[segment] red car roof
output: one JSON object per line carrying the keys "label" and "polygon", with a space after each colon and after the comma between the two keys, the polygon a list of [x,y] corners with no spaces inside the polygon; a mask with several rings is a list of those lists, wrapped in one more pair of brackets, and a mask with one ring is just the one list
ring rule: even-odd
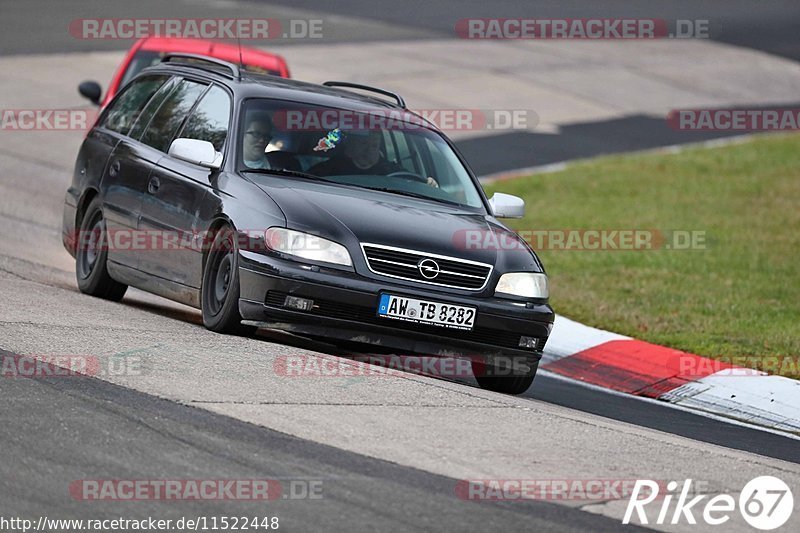
{"label": "red car roof", "polygon": [[[152,37],[143,39],[138,44],[140,50],[148,51],[193,53],[206,55],[235,63],[240,62],[240,53],[238,45],[222,42],[197,39],[171,38],[161,38]],[[284,77],[289,77],[287,64],[282,56],[263,51],[251,47],[241,46],[241,58],[243,63],[260,67],[270,70],[281,72]]]}
{"label": "red car roof", "polygon": [[119,89],[122,79],[136,54],[140,52],[157,52],[161,53],[174,52],[206,55],[234,63],[242,62],[246,66],[260,68],[270,73],[277,73],[283,77],[290,77],[288,66],[284,58],[280,55],[267,52],[250,47],[242,46],[241,53],[238,45],[222,42],[199,39],[148,37],[136,41],[131,47],[113,77],[102,103],[102,108],[107,105]]}

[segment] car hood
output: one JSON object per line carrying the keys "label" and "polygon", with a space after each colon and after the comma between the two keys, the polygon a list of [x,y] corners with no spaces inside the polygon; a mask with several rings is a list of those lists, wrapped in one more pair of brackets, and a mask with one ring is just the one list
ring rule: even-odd
{"label": "car hood", "polygon": [[343,244],[353,253],[358,253],[359,244],[368,243],[385,245],[482,262],[497,266],[510,260],[515,269],[541,271],[538,261],[526,245],[524,250],[516,249],[511,255],[500,242],[508,242],[508,236],[519,241],[516,236],[492,217],[457,207],[389,193],[289,178],[264,176],[258,183],[259,187],[276,202],[285,215],[288,228],[316,234]]}

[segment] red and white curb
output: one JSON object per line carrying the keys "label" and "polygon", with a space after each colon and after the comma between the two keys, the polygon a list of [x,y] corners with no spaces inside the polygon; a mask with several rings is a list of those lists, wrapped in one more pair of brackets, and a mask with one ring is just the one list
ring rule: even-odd
{"label": "red and white curb", "polygon": [[684,408],[775,430],[800,435],[800,381],[743,368],[680,351],[652,344],[584,325],[557,315],[554,328],[546,346],[539,369],[571,379],[603,388],[662,401]]}

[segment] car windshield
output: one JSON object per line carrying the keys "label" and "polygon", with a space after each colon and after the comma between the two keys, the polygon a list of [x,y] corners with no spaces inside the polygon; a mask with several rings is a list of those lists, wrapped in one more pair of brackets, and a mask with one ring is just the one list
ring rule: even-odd
{"label": "car windshield", "polygon": [[359,112],[272,99],[250,99],[243,105],[239,138],[239,166],[241,170],[258,170],[260,174],[271,169],[292,171],[301,179],[318,177],[330,182],[476,208],[483,208],[480,193],[465,167],[448,143],[436,132],[428,128],[423,119],[403,110],[377,107],[373,110]]}
{"label": "car windshield", "polygon": [[[134,56],[129,65],[125,73],[121,82],[120,87],[124,86],[129,81],[137,74],[144,69],[148,67],[153,66],[161,62],[162,59],[169,51],[138,51]],[[262,74],[267,74],[277,76],[281,75],[279,71],[270,69],[256,65],[244,63],[244,71]],[[191,62],[191,60],[187,60],[184,62]]]}

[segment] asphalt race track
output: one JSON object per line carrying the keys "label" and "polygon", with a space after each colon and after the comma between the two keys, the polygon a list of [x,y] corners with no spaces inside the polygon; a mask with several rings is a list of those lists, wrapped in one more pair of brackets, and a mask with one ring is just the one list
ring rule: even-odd
{"label": "asphalt race track", "polygon": [[[14,380],[3,387],[2,401],[10,411],[25,410],[27,417],[3,417],[4,434],[17,436],[3,439],[3,515],[23,515],[80,516],[84,502],[63,499],[63,487],[90,471],[94,478],[127,478],[158,477],[162,472],[183,471],[190,477],[206,479],[239,478],[298,479],[323,485],[325,498],[317,500],[278,500],[268,505],[268,516],[287,517],[281,525],[295,531],[346,530],[373,525],[383,531],[417,531],[442,526],[463,531],[480,531],[488,526],[521,530],[533,526],[538,531],[561,531],[565,526],[613,532],[618,525],[612,520],[548,502],[500,502],[484,506],[453,499],[456,480],[352,453],[167,401],[90,378],[79,378],[69,381],[54,379]],[[174,502],[158,501],[136,507],[134,515],[125,501],[102,509],[108,515],[174,517],[187,516],[252,515],[254,504],[189,503],[177,509]],[[52,428],[53,406],[69,423],[69,427]],[[38,460],[31,461],[30,450],[36,448]]]}
{"label": "asphalt race track", "polygon": [[[800,488],[800,440],[682,411],[654,402],[604,392],[540,373],[530,391],[518,398],[478,390],[470,376],[453,381],[408,374],[295,378],[276,374],[276,360],[289,355],[353,364],[340,349],[264,329],[251,338],[220,336],[204,330],[197,311],[131,289],[121,303],[102,302],[77,292],[72,261],[60,243],[61,208],[82,134],[78,132],[1,132],[0,141],[0,296],[0,354],[95,356],[109,371],[95,377],[0,378],[0,451],[0,516],[67,518],[277,516],[288,531],[488,531],[618,531],[627,501],[464,501],[457,490],[461,479],[637,480],[701,480],[710,492],[736,492],[757,475],[774,475]],[[6,73],[0,81],[1,108],[51,107],[75,94],[74,84],[59,86],[59,76],[70,79],[71,73],[25,67],[36,55],[120,50],[127,42],[82,42],[62,35],[65,22],[75,18],[76,1],[3,3],[2,58]],[[269,502],[85,501],[70,494],[69,486],[79,480],[182,479],[268,479],[281,481],[285,496]],[[524,3],[500,3],[489,13],[488,3],[443,2],[423,11],[412,4],[362,13],[356,1],[337,3],[341,26],[335,42],[441,39],[448,31],[445,14],[457,12],[467,16],[501,16]],[[799,60],[800,48],[786,21],[798,10],[795,2],[766,3],[751,25],[749,3],[710,3],[711,8],[724,11],[728,24],[715,39]],[[642,131],[655,131],[646,116],[591,123],[553,138],[533,163],[539,164],[603,153],[674,144],[672,137],[636,146]],[[484,139],[461,139],[460,145],[481,172],[496,172],[531,164],[530,159],[498,161]],[[208,16],[219,11],[212,1],[165,6],[158,16]],[[278,16],[305,16],[317,7],[302,0],[269,5]],[[575,2],[547,16],[615,16],[618,12],[584,14]],[[87,71],[106,71],[108,58],[86,55]],[[674,5],[658,16],[703,17],[701,7],[685,13]],[[126,16],[125,2],[108,2],[103,17]],[[308,498],[290,488],[321,486],[321,498]],[[727,531],[751,531],[738,515],[725,526]],[[229,2],[229,16],[262,3]],[[690,526],[651,526],[664,531],[698,531]],[[515,141],[494,136],[492,141],[512,151]],[[800,516],[796,512],[785,528],[800,530]],[[650,13],[643,3],[630,16]],[[612,139],[599,147],[594,139]]]}

